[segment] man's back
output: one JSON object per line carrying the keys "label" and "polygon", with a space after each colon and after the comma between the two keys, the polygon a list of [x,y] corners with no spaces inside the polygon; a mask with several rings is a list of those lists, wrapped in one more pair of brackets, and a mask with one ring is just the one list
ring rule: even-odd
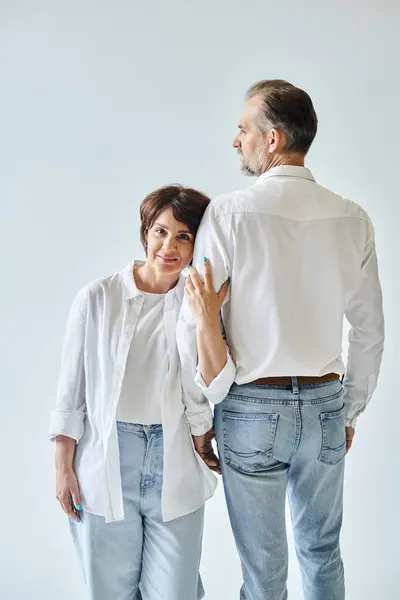
{"label": "man's back", "polygon": [[[203,396],[215,403],[214,428],[230,521],[241,561],[243,576],[241,597],[251,600],[287,598],[288,551],[287,547],[285,501],[289,501],[296,549],[301,569],[304,599],[311,600],[345,600],[344,572],[339,543],[343,512],[344,459],[353,442],[355,421],[368,403],[376,385],[384,342],[382,303],[372,225],[362,208],[317,185],[303,163],[317,132],[318,119],[311,99],[305,91],[284,80],[263,80],[250,86],[233,145],[239,154],[242,172],[260,178],[247,190],[222,196],[209,204],[196,239],[194,265],[202,275],[203,265],[210,262],[216,291],[229,276],[232,283],[221,312],[227,341],[226,345],[211,307],[219,306],[223,295],[212,290],[209,266],[204,286],[194,273],[188,284],[177,332],[182,374],[187,385],[184,397],[187,420],[192,428],[201,418],[206,428],[207,418]],[[215,463],[211,443],[213,429],[195,439],[195,447],[211,469]],[[351,325],[348,362],[345,370],[341,356],[343,323],[345,315]]]}
{"label": "man's back", "polygon": [[264,377],[297,375],[318,376],[333,372],[343,375],[345,369],[341,357],[344,314],[362,338],[363,363],[355,356],[355,379],[348,382],[354,387],[353,408],[348,414],[348,422],[352,421],[364,407],[365,399],[375,385],[380,360],[383,329],[380,288],[378,279],[372,226],[366,214],[359,206],[336,195],[317,184],[308,169],[301,167],[285,166],[272,169],[260,177],[255,184],[246,190],[225,195],[212,202],[197,238],[195,264],[199,264],[197,257],[205,255],[212,263],[217,288],[227,277],[231,276],[231,291],[222,313],[227,340],[236,368],[235,383],[242,384]]}

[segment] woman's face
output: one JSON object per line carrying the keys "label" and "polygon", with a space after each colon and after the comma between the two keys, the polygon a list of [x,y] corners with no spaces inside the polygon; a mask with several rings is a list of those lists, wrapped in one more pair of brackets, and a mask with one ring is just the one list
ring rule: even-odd
{"label": "woman's face", "polygon": [[194,246],[194,237],[185,224],[180,222],[175,219],[171,208],[168,208],[159,214],[155,222],[148,231],[147,236],[147,263],[151,266],[161,275],[179,275],[184,268],[188,266],[192,259]]}

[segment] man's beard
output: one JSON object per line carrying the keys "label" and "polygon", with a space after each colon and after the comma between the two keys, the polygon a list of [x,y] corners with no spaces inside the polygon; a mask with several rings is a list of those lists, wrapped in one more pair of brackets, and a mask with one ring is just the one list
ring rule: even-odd
{"label": "man's beard", "polygon": [[266,161],[266,149],[264,146],[260,145],[251,158],[246,162],[241,151],[237,150],[241,160],[241,170],[244,175],[251,176],[258,176],[262,174]]}

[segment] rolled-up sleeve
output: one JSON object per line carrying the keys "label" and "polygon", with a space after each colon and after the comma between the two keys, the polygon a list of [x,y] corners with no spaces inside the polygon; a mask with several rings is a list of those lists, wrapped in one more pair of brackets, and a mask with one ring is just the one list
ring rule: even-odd
{"label": "rolled-up sleeve", "polygon": [[78,443],[83,434],[85,411],[85,373],[84,356],[85,334],[86,294],[83,290],[76,297],[71,307],[67,322],[62,352],[61,366],[58,383],[56,406],[51,416],[49,431],[49,438],[53,441],[58,434],[75,439]]}
{"label": "rolled-up sleeve", "polygon": [[202,377],[198,367],[196,374],[195,381],[204,396],[213,404],[217,404],[223,401],[227,395],[234,381],[236,374],[236,368],[227,347],[227,362],[222,370],[208,386],[207,386]]}
{"label": "rolled-up sleeve", "polygon": [[375,247],[373,227],[368,217],[364,214],[364,221],[366,229],[366,241],[363,261],[360,267],[360,275],[345,312],[347,319],[351,326],[349,337],[349,349],[347,370],[344,382],[345,394],[344,398],[345,406],[346,425],[354,427],[358,417],[365,409],[371,398],[377,384],[384,344],[384,322],[381,287],[379,279],[377,259]]}
{"label": "rolled-up sleeve", "polygon": [[181,369],[182,395],[185,406],[185,415],[192,435],[202,435],[210,430],[213,424],[213,415],[208,401],[195,382],[195,377],[197,362],[196,331],[196,323],[192,321],[190,313],[181,311],[177,326],[177,338]]}

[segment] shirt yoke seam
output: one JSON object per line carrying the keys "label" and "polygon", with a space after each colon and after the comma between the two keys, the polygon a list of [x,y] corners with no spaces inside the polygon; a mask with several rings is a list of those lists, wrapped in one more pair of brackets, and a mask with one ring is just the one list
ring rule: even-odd
{"label": "shirt yoke seam", "polygon": [[257,215],[264,215],[275,218],[278,218],[294,222],[303,223],[309,223],[317,221],[331,220],[348,219],[356,219],[361,220],[364,218],[361,216],[351,215],[327,217],[311,219],[303,220],[296,219],[282,215],[276,215],[271,213],[260,211],[250,211],[246,210],[236,211],[228,211],[222,212],[216,210],[216,215],[218,219],[220,219],[225,216],[232,215],[241,215],[243,214],[248,215],[252,214]]}

